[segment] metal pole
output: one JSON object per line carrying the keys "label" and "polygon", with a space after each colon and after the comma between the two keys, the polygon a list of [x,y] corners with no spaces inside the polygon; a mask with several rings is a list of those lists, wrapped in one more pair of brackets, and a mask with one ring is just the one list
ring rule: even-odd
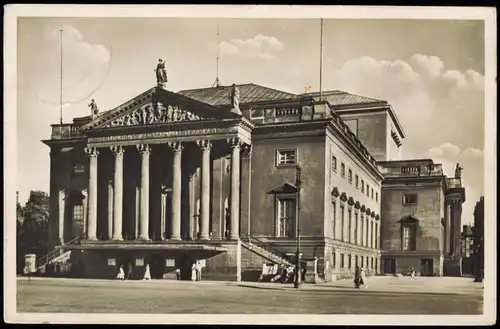
{"label": "metal pole", "polygon": [[60,33],[60,123],[62,126],[63,122],[63,31],[61,28]]}
{"label": "metal pole", "polygon": [[296,263],[296,272],[294,286],[295,288],[300,289],[302,284],[301,275],[301,270],[300,247],[300,202],[301,182],[302,184],[301,177],[301,169],[300,165],[297,165],[296,170],[296,176],[297,198],[297,213],[296,217],[297,221],[297,240]]}
{"label": "metal pole", "polygon": [[321,23],[320,42],[320,63],[319,82],[319,99],[321,102],[322,98],[322,73],[323,55],[323,18],[321,18]]}

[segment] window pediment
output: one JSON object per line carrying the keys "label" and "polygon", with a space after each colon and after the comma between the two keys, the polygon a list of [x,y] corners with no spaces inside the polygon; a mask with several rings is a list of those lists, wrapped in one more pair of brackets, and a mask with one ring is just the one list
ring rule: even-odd
{"label": "window pediment", "polygon": [[401,218],[399,222],[401,223],[410,224],[417,224],[419,221],[420,220],[410,215],[408,216],[404,216],[406,217]]}
{"label": "window pediment", "polygon": [[298,191],[297,187],[289,183],[284,183],[280,185],[267,192],[267,194],[288,194],[297,193]]}

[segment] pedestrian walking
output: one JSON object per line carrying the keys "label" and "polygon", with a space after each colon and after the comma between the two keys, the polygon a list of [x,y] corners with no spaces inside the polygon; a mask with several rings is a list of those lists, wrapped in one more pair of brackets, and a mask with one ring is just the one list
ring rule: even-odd
{"label": "pedestrian walking", "polygon": [[145,273],[143,279],[144,280],[151,280],[150,267],[150,266],[151,265],[147,264],[145,269]]}
{"label": "pedestrian walking", "polygon": [[412,266],[410,269],[411,280],[414,280],[415,278],[416,272],[414,267]]}
{"label": "pedestrian walking", "polygon": [[197,266],[195,261],[192,265],[191,270],[191,280],[196,282],[197,278],[196,268]]}
{"label": "pedestrian walking", "polygon": [[366,274],[364,268],[360,268],[360,276],[361,282],[360,280],[360,285],[362,285],[365,287],[363,288],[368,288],[367,282],[366,279]]}
{"label": "pedestrian walking", "polygon": [[119,271],[117,277],[118,280],[124,280],[125,278],[125,273],[123,269],[123,266],[124,265],[120,266]]}

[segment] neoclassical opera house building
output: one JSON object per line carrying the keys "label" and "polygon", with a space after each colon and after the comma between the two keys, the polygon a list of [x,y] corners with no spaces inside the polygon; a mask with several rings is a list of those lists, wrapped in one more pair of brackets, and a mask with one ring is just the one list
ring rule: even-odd
{"label": "neoclassical opera house building", "polygon": [[328,281],[349,274],[356,264],[365,267],[369,273],[381,273],[381,215],[383,171],[377,161],[399,160],[404,133],[392,108],[387,102],[338,91],[297,95],[253,84],[227,86],[171,92],[161,83],[113,109],[98,112],[94,103],[92,115],[73,119],[72,123],[52,125],[52,137],[42,142],[50,147],[51,166],[50,179],[50,240],[54,247],[70,259],[72,272],[76,275],[95,278],[115,278],[120,266],[129,267],[133,278],[141,278],[148,264],[153,278],[172,278],[178,268],[183,279],[190,279],[192,263],[199,262],[203,267],[203,278],[218,280],[252,280],[258,278],[264,264],[293,264],[289,255],[295,253],[298,233],[304,259],[316,259],[318,275]]}

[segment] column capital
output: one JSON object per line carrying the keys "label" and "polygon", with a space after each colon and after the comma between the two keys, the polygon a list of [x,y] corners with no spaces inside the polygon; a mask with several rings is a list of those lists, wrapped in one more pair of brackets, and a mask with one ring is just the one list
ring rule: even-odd
{"label": "column capital", "polygon": [[151,151],[149,144],[140,144],[136,145],[137,149],[141,154],[145,154],[149,155]]}
{"label": "column capital", "polygon": [[96,156],[100,153],[99,152],[96,147],[85,147],[84,150],[86,154],[90,157],[98,157]]}
{"label": "column capital", "polygon": [[242,157],[251,157],[253,153],[253,148],[251,144],[243,144],[241,147],[242,153]]}
{"label": "column capital", "polygon": [[240,148],[242,143],[240,138],[236,137],[232,137],[234,138],[228,138],[227,141],[231,148]]}
{"label": "column capital", "polygon": [[112,153],[116,156],[120,156],[124,154],[125,150],[123,146],[119,145],[114,145],[109,147]]}
{"label": "column capital", "polygon": [[172,149],[173,152],[178,153],[176,152],[181,152],[183,148],[183,146],[181,142],[168,142],[168,146]]}
{"label": "column capital", "polygon": [[198,140],[196,142],[198,146],[202,151],[205,150],[210,150],[212,145],[210,141],[211,140]]}

